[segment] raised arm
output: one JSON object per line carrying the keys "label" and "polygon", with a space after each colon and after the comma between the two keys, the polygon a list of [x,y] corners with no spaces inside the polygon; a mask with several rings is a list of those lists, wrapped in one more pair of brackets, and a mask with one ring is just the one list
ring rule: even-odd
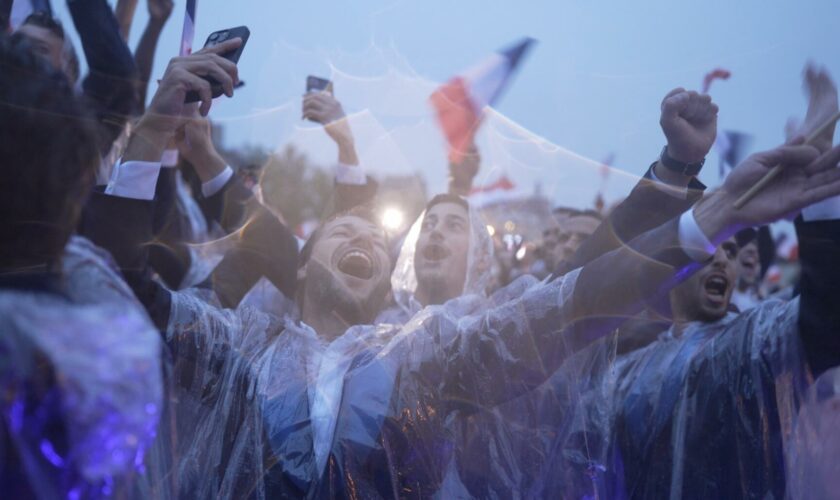
{"label": "raised arm", "polygon": [[449,163],[448,193],[464,197],[469,196],[473,186],[473,181],[475,177],[480,169],[481,161],[481,157],[476,145],[474,143],[467,148],[467,151],[459,163]]}
{"label": "raised arm", "polygon": [[127,43],[129,38],[131,26],[133,21],[138,1],[139,0],[118,0],[114,8],[114,12],[117,20],[122,38]]}
{"label": "raised arm", "polygon": [[336,143],[338,150],[335,190],[331,205],[325,216],[346,211],[356,206],[364,204],[370,201],[375,197],[378,186],[375,181],[366,175],[362,166],[360,165],[355,147],[355,140],[346,115],[341,104],[332,93],[326,92],[311,92],[304,95],[303,100],[303,118],[322,124],[327,135]]}
{"label": "raised arm", "polygon": [[252,198],[252,191],[245,187],[239,178],[218,152],[212,140],[211,124],[208,119],[198,116],[192,116],[176,134],[176,144],[180,154],[194,170],[201,184],[200,192],[194,195],[208,223],[217,222],[227,234],[238,229],[244,221],[246,205]]}
{"label": "raised arm", "polygon": [[[675,285],[686,278],[711,256],[718,244],[742,228],[769,222],[821,199],[840,193],[840,171],[835,168],[840,158],[840,147],[820,156],[817,150],[809,146],[795,145],[782,147],[752,156],[733,171],[721,188],[703,197],[691,211],[632,240],[628,245],[601,256],[578,271],[528,290],[518,299],[477,317],[457,322],[457,334],[446,347],[447,371],[446,386],[452,396],[474,401],[477,396],[481,404],[492,404],[519,394],[541,382],[570,355],[616,328],[627,318],[639,312],[648,300],[663,296]],[[733,202],[776,164],[785,164],[784,174],[745,207],[735,210]]]}
{"label": "raised arm", "polygon": [[123,126],[135,110],[137,102],[135,85],[136,71],[134,59],[121,34],[117,21],[111,8],[105,0],[68,0],[68,6],[75,26],[81,41],[90,72],[83,82],[84,94],[91,100],[100,124],[100,150],[104,156],[109,150],[112,144],[122,131]]}
{"label": "raised arm", "polygon": [[148,243],[154,240],[153,222],[154,201],[163,150],[176,130],[183,125],[184,101],[187,91],[196,90],[202,97],[201,112],[206,115],[212,102],[209,83],[197,75],[210,74],[223,84],[228,95],[232,95],[234,82],[237,77],[235,65],[218,56],[217,52],[239,45],[240,40],[233,40],[186,58],[175,58],[170,64],[148,111],[139,121],[129,141],[123,159],[105,193],[96,193],[90,201],[81,226],[82,233],[97,244],[110,251],[140,300],[146,307],[159,329],[164,330],[168,321],[170,300],[168,292],[151,279],[148,267]]}
{"label": "raised arm", "polygon": [[[840,268],[837,264],[837,257],[840,252],[840,200],[835,198],[805,209],[795,223],[798,238],[801,269],[799,308],[799,331],[809,366],[815,378],[828,369],[840,365],[840,312],[837,307],[840,296]],[[798,133],[809,134],[838,109],[838,94],[835,84],[825,70],[809,65],[804,73],[804,87],[809,98],[809,107],[803,124]],[[815,145],[822,150],[828,149],[831,145],[834,134],[833,126],[815,141]]]}
{"label": "raised arm", "polygon": [[690,207],[701,197],[705,187],[696,177],[715,140],[718,107],[712,102],[709,96],[678,88],[668,93],[662,101],[660,124],[668,143],[657,161],[649,167],[644,177],[634,188],[630,195],[614,209],[593,235],[581,245],[571,262],[558,271],[562,273],[582,266],[603,254],[624,245],[637,236],[678,216]]}
{"label": "raised arm", "polygon": [[149,84],[158,42],[163,29],[173,10],[173,0],[147,0],[149,20],[139,42],[135,52],[134,58],[137,69],[138,87],[138,102],[141,110],[145,107]]}

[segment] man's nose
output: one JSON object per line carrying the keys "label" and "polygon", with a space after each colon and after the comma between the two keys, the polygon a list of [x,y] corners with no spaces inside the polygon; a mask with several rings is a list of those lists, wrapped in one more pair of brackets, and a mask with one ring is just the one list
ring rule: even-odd
{"label": "man's nose", "polygon": [[369,251],[373,250],[373,239],[372,235],[363,231],[356,234],[356,235],[351,242],[353,245]]}
{"label": "man's nose", "polygon": [[715,267],[719,267],[721,268],[726,266],[729,260],[726,253],[725,249],[718,247],[714,255],[712,263]]}

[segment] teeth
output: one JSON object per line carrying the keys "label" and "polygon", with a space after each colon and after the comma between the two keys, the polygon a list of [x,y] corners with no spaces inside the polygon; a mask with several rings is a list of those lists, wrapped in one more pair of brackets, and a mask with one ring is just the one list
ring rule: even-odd
{"label": "teeth", "polygon": [[350,257],[359,257],[365,260],[365,261],[368,265],[372,265],[372,261],[368,255],[362,252],[353,250],[355,251],[350,252],[343,257],[343,259]]}
{"label": "teeth", "polygon": [[706,287],[708,291],[717,295],[724,295],[728,282],[725,278],[715,276],[708,279],[706,283]]}

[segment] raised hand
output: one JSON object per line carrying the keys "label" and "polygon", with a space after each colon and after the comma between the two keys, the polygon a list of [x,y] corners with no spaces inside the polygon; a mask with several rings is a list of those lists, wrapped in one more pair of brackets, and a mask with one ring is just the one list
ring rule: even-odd
{"label": "raised hand", "polygon": [[710,150],[716,139],[718,106],[713,103],[710,96],[691,91],[687,91],[682,88],[677,88],[668,93],[662,101],[660,124],[668,142],[668,156],[684,163],[697,163],[704,159]]}
{"label": "raised hand", "polygon": [[[809,101],[806,117],[802,124],[795,124],[791,121],[786,129],[787,141],[791,141],[798,136],[809,136],[838,110],[838,93],[835,85],[827,71],[812,64],[807,64],[803,74],[803,89],[808,97]],[[835,128],[833,125],[811,143],[822,152],[827,151],[831,146]]]}
{"label": "raised hand", "polygon": [[210,83],[203,77],[210,76],[220,83],[226,95],[232,98],[234,86],[238,83],[238,72],[236,64],[218,55],[238,48],[242,44],[241,39],[235,38],[214,46],[207,48],[188,56],[174,58],[170,61],[160,85],[149,106],[146,115],[156,118],[158,124],[173,132],[182,124],[187,91],[196,91],[202,100],[198,112],[203,116],[207,115],[212,104],[212,91]]}
{"label": "raised hand", "polygon": [[150,21],[161,23],[165,23],[172,13],[174,4],[172,0],[148,0],[147,5]]}
{"label": "raised hand", "polygon": [[[713,239],[713,243],[718,243],[741,228],[770,223],[826,198],[840,194],[840,171],[837,167],[840,162],[840,146],[821,154],[814,146],[802,145],[802,137],[795,144],[782,146],[772,150],[752,155],[734,169],[720,188],[702,199],[696,206],[694,213],[699,225],[706,235]],[[734,202],[776,165],[782,165],[782,172],[740,209],[734,208]]]}
{"label": "raised hand", "polygon": [[171,60],[156,92],[145,113],[137,124],[123,160],[159,161],[164,148],[176,131],[189,117],[189,108],[184,102],[188,91],[196,91],[202,100],[199,109],[200,116],[206,116],[212,104],[212,92],[210,84],[203,76],[210,76],[220,82],[227,96],[232,96],[234,86],[238,81],[237,65],[217,55],[237,48],[242,44],[241,39],[235,38],[185,57],[179,57]]}
{"label": "raised hand", "polygon": [[212,141],[211,124],[208,119],[200,116],[196,112],[191,119],[188,119],[175,135],[175,142],[179,152],[191,165],[202,182],[207,182],[222,172],[226,166],[224,159],[218,153]]}
{"label": "raised hand", "polygon": [[358,165],[358,159],[355,148],[355,144],[351,129],[341,104],[330,92],[314,92],[303,95],[303,118],[322,124],[326,133],[338,144],[339,162],[348,165]]}
{"label": "raised hand", "polygon": [[340,144],[344,142],[353,142],[352,132],[341,104],[330,92],[312,92],[304,95],[303,100],[303,118],[323,125],[326,132],[334,141]]}

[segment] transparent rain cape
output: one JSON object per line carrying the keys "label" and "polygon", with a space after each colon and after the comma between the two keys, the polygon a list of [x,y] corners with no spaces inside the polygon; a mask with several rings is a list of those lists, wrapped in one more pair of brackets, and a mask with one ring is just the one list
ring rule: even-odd
{"label": "transparent rain cape", "polygon": [[[785,453],[790,447],[797,412],[810,379],[798,334],[798,299],[789,302],[771,301],[740,315],[731,314],[717,323],[694,323],[677,339],[668,331],[644,348],[616,357],[614,340],[598,342],[569,359],[548,382],[533,393],[494,410],[488,419],[513,434],[521,469],[529,476],[526,496],[580,498],[785,498]],[[487,449],[475,435],[476,446]]]}
{"label": "transparent rain cape", "polygon": [[[99,497],[125,493],[140,471],[143,457],[153,440],[162,405],[162,373],[160,359],[160,338],[142,308],[110,264],[110,256],[82,238],[74,237],[66,248],[60,294],[6,290],[0,291],[0,374],[6,397],[0,405],[8,432],[1,447],[14,451],[22,475],[15,482],[25,482],[33,493],[42,498],[56,498],[64,496]],[[45,366],[51,374],[53,385],[42,387]]]}
{"label": "transparent rain cape", "polygon": [[[396,305],[383,311],[377,319],[377,323],[387,323],[402,324],[423,308],[414,298],[417,287],[417,281],[414,266],[416,246],[426,211],[424,210],[413,224],[402,245],[398,259],[391,277],[392,291]],[[485,223],[482,219],[477,208],[471,206],[468,211],[470,220],[470,241],[467,259],[467,271],[462,295],[476,295],[484,297],[492,277],[491,270],[493,259],[493,245]]]}
{"label": "transparent rain cape", "polygon": [[[461,415],[518,396],[550,375],[544,363],[556,364],[580,347],[568,345],[550,324],[564,324],[565,306],[570,303],[576,272],[563,279],[541,283],[526,280],[512,285],[511,301],[465,296],[440,306],[427,307],[405,325],[355,326],[330,343],[323,342],[310,328],[289,317],[280,319],[245,305],[233,310],[220,309],[211,291],[195,290],[173,293],[167,340],[171,353],[170,394],[159,437],[146,462],[148,472],[138,494],[161,497],[232,498],[319,497],[325,495],[386,495],[405,489],[406,495],[456,492],[450,484],[483,482],[490,471],[461,478],[453,448]],[[412,452],[435,453],[420,463],[413,463]],[[422,415],[429,412],[435,416],[429,421]]]}

